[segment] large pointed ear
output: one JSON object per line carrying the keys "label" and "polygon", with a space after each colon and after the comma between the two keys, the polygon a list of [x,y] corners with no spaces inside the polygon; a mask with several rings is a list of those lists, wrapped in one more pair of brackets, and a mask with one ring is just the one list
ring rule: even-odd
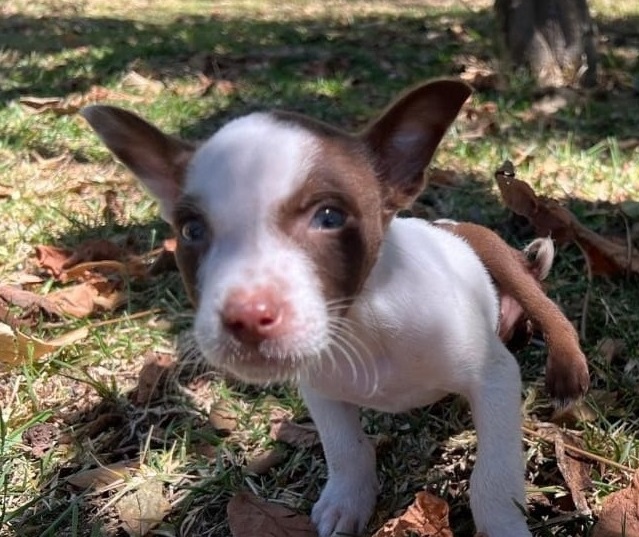
{"label": "large pointed ear", "polygon": [[360,135],[373,152],[382,184],[387,210],[392,212],[409,207],[422,190],[424,186],[423,174],[444,134],[457,115],[461,107],[472,92],[471,87],[461,81],[444,79],[426,83],[410,90],[394,101],[381,116],[365,129]]}
{"label": "large pointed ear", "polygon": [[103,105],[94,105],[82,109],[81,113],[109,149],[137,176],[159,202],[162,216],[165,220],[170,221],[174,204],[180,193],[186,169],[195,149],[194,145],[163,133],[158,129],[135,114],[116,107]]}

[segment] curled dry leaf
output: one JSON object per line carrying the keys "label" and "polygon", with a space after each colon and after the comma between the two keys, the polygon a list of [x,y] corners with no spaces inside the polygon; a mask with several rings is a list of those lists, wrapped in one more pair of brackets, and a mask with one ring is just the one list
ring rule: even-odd
{"label": "curled dry leaf", "polygon": [[48,112],[57,115],[71,115],[77,113],[79,109],[88,104],[108,100],[132,100],[132,96],[113,91],[101,86],[92,86],[87,93],[72,93],[65,97],[43,97],[25,96],[20,98],[19,102],[25,109],[34,114],[39,114]]}
{"label": "curled dry leaf", "polygon": [[271,416],[271,426],[269,436],[274,440],[283,442],[293,446],[307,448],[315,446],[320,443],[319,435],[314,424],[298,424],[293,422],[287,417],[282,416],[272,411]]}
{"label": "curled dry leaf", "polygon": [[280,465],[282,463],[287,459],[287,455],[284,450],[276,448],[274,449],[267,450],[251,459],[245,467],[245,472],[261,475],[268,473],[270,469]]}
{"label": "curled dry leaf", "polygon": [[583,514],[590,514],[590,509],[584,492],[592,486],[592,482],[590,478],[590,464],[578,457],[566,451],[566,444],[583,449],[583,442],[578,438],[563,431],[557,431],[554,444],[557,463],[559,469],[565,481],[576,509]]}
{"label": "curled dry leaf", "polygon": [[275,536],[280,537],[316,537],[317,533],[308,516],[296,513],[282,505],[268,502],[248,492],[239,492],[229,502],[227,508],[228,521],[233,537]]}
{"label": "curled dry leaf", "polygon": [[117,482],[126,480],[133,476],[139,468],[139,462],[135,461],[124,461],[112,464],[78,472],[67,478],[67,482],[71,485],[80,489],[87,489],[92,488],[99,489],[110,486]]}
{"label": "curled dry leaf", "polygon": [[84,338],[88,335],[88,328],[84,327],[71,331],[59,337],[45,341],[32,337],[26,335],[18,331],[13,329],[4,323],[0,323],[0,368],[7,367],[18,366],[28,362],[30,359],[37,360],[49,353],[53,352],[65,346],[76,342]]}
{"label": "curled dry leaf", "polygon": [[39,267],[46,271],[56,278],[62,279],[67,276],[65,274],[70,268],[83,263],[101,261],[124,261],[128,256],[128,252],[124,249],[111,241],[104,239],[91,239],[80,244],[72,250],[53,246],[41,245],[35,247],[36,259]]}
{"label": "curled dry leaf", "polygon": [[639,472],[633,476],[632,484],[626,488],[608,495],[604,500],[598,521],[595,525],[590,533],[591,537],[639,537]]}
{"label": "curled dry leaf", "polygon": [[554,200],[538,197],[527,183],[516,179],[514,167],[510,161],[506,161],[494,174],[505,204],[514,212],[527,218],[535,229],[537,235],[541,237],[550,236],[559,243],[574,241],[585,254],[593,274],[602,275],[610,275],[630,272],[639,273],[639,251],[634,248],[628,249],[628,245],[615,242],[600,235],[582,225],[572,213]]}
{"label": "curled dry leaf", "polygon": [[445,501],[427,492],[423,491],[416,494],[415,500],[403,515],[389,521],[376,532],[372,537],[408,537],[412,535],[419,535],[423,537],[454,537],[450,528],[448,518],[449,507]]}
{"label": "curled dry leaf", "polygon": [[142,537],[147,535],[150,531],[161,523],[164,517],[171,510],[171,505],[164,495],[163,484],[157,480],[149,480],[132,492],[126,495],[116,503],[116,508],[124,530],[132,537]]}

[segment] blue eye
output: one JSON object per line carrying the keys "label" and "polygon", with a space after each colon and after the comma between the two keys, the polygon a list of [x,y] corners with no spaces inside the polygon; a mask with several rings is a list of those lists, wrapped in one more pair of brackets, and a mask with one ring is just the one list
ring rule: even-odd
{"label": "blue eye", "polygon": [[310,223],[311,228],[319,230],[332,230],[341,228],[346,224],[347,216],[345,212],[337,208],[328,206],[324,206],[317,210]]}
{"label": "blue eye", "polygon": [[180,234],[183,240],[189,243],[196,243],[205,239],[207,234],[207,229],[205,223],[199,219],[192,219],[185,222],[180,229]]}

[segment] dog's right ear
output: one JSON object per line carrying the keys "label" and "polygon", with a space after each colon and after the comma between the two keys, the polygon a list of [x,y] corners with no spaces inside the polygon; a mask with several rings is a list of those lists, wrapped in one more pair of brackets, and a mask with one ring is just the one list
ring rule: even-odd
{"label": "dog's right ear", "polygon": [[81,113],[111,152],[115,155],[137,176],[159,202],[162,216],[165,220],[170,221],[174,204],[181,191],[187,165],[195,150],[195,146],[178,138],[167,135],[135,114],[116,107],[103,105],[94,105],[82,109]]}

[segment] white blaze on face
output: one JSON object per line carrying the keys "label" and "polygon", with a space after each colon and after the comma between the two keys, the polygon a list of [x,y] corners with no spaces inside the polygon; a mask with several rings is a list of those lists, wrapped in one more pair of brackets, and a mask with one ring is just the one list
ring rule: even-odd
{"label": "white blaze on face", "polygon": [[274,289],[286,304],[288,315],[286,333],[274,340],[262,343],[261,352],[285,355],[312,355],[327,343],[327,314],[319,280],[306,254],[280,231],[278,221],[280,206],[304,185],[318,150],[318,143],[312,133],[293,124],[282,122],[267,114],[255,113],[229,123],[198,149],[189,167],[184,193],[197,199],[212,229],[212,246],[198,270],[199,305],[195,321],[195,333],[202,350],[211,361],[225,360],[215,351],[218,344],[227,337],[220,319],[220,311],[229,293],[238,290],[250,292],[264,286]]}

